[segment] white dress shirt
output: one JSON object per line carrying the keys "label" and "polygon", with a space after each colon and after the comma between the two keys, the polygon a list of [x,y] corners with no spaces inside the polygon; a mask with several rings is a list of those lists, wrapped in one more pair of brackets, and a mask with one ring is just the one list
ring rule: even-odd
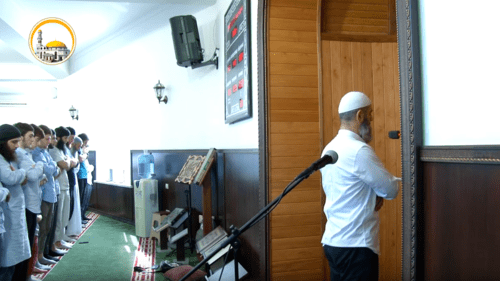
{"label": "white dress shirt", "polygon": [[[64,152],[57,148],[51,148],[53,149],[49,149],[49,153],[55,162],[57,163],[61,161],[66,161],[69,157],[63,153]],[[68,178],[67,171],[63,169],[61,169],[61,174],[57,179],[59,183],[60,190],[69,190],[69,183]]]}
{"label": "white dress shirt", "polygon": [[379,255],[379,216],[375,209],[377,195],[386,199],[393,199],[397,196],[399,189],[398,179],[389,173],[384,167],[372,148],[362,140],[360,136],[349,130],[339,130],[338,134],[324,149],[322,156],[329,150],[334,150],[338,155],[338,160],[335,164],[327,165],[321,169],[323,189],[326,195],[324,210],[327,220],[324,234],[321,243],[335,247],[362,247],[369,248]]}

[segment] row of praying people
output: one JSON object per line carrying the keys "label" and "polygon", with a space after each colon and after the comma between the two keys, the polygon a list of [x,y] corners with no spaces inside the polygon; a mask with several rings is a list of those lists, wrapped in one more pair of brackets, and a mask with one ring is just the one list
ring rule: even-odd
{"label": "row of praying people", "polygon": [[88,219],[85,215],[88,206],[92,185],[89,175],[94,167],[88,163],[88,136],[84,134],[77,135],[72,127],[59,127],[53,130],[44,125],[39,126],[20,122],[13,125],[7,124],[0,125],[0,280],[37,280],[33,274],[45,272],[65,254],[80,235]]}

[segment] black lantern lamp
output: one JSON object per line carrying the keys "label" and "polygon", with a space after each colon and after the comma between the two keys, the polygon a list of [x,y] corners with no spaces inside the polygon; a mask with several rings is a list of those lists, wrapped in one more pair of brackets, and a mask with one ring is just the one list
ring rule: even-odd
{"label": "black lantern lamp", "polygon": [[69,108],[70,116],[71,116],[74,121],[75,119],[78,120],[78,111],[79,110],[75,109],[72,105],[70,109]]}
{"label": "black lantern lamp", "polygon": [[154,91],[155,89],[156,96],[159,102],[159,103],[164,102],[165,104],[168,102],[168,98],[166,94],[164,95],[165,86],[161,84],[160,81],[160,79],[157,84],[154,87]]}

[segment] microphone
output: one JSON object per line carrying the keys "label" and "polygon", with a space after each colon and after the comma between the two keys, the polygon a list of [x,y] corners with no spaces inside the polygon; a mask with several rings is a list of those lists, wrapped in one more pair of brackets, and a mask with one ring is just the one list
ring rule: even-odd
{"label": "microphone", "polygon": [[314,172],[320,169],[329,164],[333,164],[337,162],[338,158],[338,154],[334,151],[332,150],[328,150],[323,157],[314,162],[311,166],[298,175],[297,178],[305,177],[306,178]]}
{"label": "microphone", "polygon": [[389,138],[394,139],[399,139],[401,134],[400,135],[400,131],[389,131]]}

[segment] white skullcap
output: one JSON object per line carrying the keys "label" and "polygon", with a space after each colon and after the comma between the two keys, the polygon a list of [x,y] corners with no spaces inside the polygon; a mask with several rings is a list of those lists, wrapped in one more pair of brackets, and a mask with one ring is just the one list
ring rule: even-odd
{"label": "white skullcap", "polygon": [[73,142],[76,144],[82,144],[83,143],[81,138],[79,137],[75,137]]}
{"label": "white skullcap", "polygon": [[341,100],[339,104],[339,109],[338,107],[339,114],[358,109],[371,105],[371,101],[364,93],[355,91],[353,91],[344,95]]}

